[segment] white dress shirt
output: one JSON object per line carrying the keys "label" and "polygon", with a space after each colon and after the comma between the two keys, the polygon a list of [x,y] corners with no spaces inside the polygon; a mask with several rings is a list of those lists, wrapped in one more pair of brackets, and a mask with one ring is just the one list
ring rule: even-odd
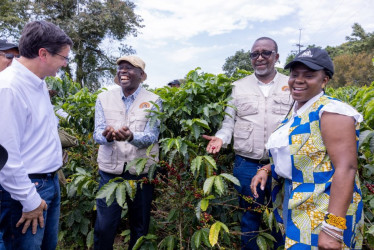
{"label": "white dress shirt", "polygon": [[[289,130],[296,116],[300,116],[322,96],[323,92],[320,93],[312,98],[299,109],[296,112],[295,109],[297,102],[296,101],[292,109],[292,115],[288,122],[284,125],[272,133],[267,142],[266,147],[271,153],[275,167],[275,171],[278,175],[288,179],[292,180],[292,166],[290,154],[289,143]],[[353,117],[356,123],[364,121],[362,115],[349,105],[345,103],[336,100],[332,100],[319,111],[319,117],[321,118],[323,112],[330,112]]]}
{"label": "white dress shirt", "polygon": [[8,152],[9,156],[7,163],[0,172],[0,182],[4,189],[10,193],[12,199],[20,201],[23,207],[24,212],[32,211],[40,205],[41,199],[34,185],[29,179],[28,174],[43,173],[49,173],[58,170],[62,164],[62,150],[57,128],[57,122],[53,109],[45,82],[16,60],[13,60],[12,65],[0,73],[0,143],[5,147]]}
{"label": "white dress shirt", "polygon": [[271,89],[274,85],[274,84],[277,79],[279,75],[277,71],[276,74],[272,81],[268,83],[264,83],[259,80],[258,81],[258,85],[260,89],[265,97],[268,97]]}

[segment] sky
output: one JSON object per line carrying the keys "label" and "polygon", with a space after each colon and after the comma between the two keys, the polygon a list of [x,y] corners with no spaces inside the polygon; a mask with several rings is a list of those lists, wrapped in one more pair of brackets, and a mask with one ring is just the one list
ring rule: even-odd
{"label": "sky", "polygon": [[345,37],[351,35],[353,23],[358,23],[368,32],[374,32],[374,0],[251,0],[134,0],[135,6],[135,13],[143,19],[144,28],[139,29],[139,34],[135,37],[129,37],[126,41],[146,63],[145,70],[148,76],[146,82],[151,88],[162,87],[174,79],[182,79],[191,70],[200,67],[201,71],[216,74],[223,73],[222,67],[226,58],[235,54],[235,52],[242,49],[246,51],[250,50],[255,39],[264,36],[272,37],[278,44],[280,57],[280,63],[276,66],[283,67],[287,56],[293,51],[298,50],[299,37],[301,28],[301,35],[300,44],[305,46],[314,44],[323,48],[327,46],[336,46],[346,42]]}

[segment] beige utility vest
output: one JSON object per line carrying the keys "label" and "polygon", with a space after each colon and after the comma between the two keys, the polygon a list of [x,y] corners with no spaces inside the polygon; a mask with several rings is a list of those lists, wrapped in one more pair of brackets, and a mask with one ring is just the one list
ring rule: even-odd
{"label": "beige utility vest", "polygon": [[[121,95],[122,88],[117,88],[112,90],[101,93],[98,97],[101,103],[106,121],[106,124],[116,129],[123,126],[128,126],[131,132],[143,132],[149,119],[148,117],[150,113],[145,111],[151,109],[153,105],[150,101],[155,102],[159,97],[153,93],[142,88],[127,113],[126,108]],[[113,174],[120,174],[123,173],[124,163],[128,163],[137,158],[147,158],[146,153],[147,148],[138,148],[126,141],[113,141],[115,142],[107,145],[100,145],[98,155],[98,161],[99,169],[105,172]],[[145,168],[142,174],[148,173],[149,166],[153,164],[155,159],[158,162],[159,144],[155,143],[149,156],[156,155],[154,160],[148,160]],[[130,174],[136,174],[135,165],[129,169]]]}
{"label": "beige utility vest", "polygon": [[279,73],[278,72],[268,97],[264,96],[259,86],[258,81],[254,74],[251,75],[235,82],[232,94],[234,104],[237,109],[234,128],[234,147],[235,153],[244,157],[255,159],[268,159],[268,154],[265,145],[271,133],[276,129],[278,124],[284,119],[290,108],[292,101],[288,85],[288,76]]}

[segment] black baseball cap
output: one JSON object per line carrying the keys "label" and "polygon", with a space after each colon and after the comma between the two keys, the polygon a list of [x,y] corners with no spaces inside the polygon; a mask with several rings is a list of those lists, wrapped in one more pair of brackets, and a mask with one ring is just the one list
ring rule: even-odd
{"label": "black baseball cap", "polygon": [[3,168],[6,163],[8,159],[8,154],[5,148],[1,145],[0,146],[0,171]]}
{"label": "black baseball cap", "polygon": [[334,68],[333,63],[330,57],[326,51],[322,49],[318,48],[310,48],[300,52],[293,60],[284,67],[286,69],[291,68],[297,63],[301,63],[305,65],[309,68],[313,70],[325,70],[326,73],[331,79],[334,73]]}
{"label": "black baseball cap", "polygon": [[15,48],[16,49],[18,50],[18,46],[16,44],[8,43],[7,40],[0,40],[0,51],[3,51]]}
{"label": "black baseball cap", "polygon": [[168,83],[169,86],[174,85],[178,85],[181,83],[177,80],[174,80]]}

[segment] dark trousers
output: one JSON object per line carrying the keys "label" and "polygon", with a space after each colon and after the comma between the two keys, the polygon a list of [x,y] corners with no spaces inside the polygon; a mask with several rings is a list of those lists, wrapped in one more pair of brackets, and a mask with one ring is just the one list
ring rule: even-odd
{"label": "dark trousers", "polygon": [[[252,179],[256,174],[258,168],[264,165],[252,162],[246,158],[245,158],[236,154],[234,167],[233,174],[240,182],[241,186],[234,186],[240,195],[251,197],[258,203],[264,205],[265,201],[270,199],[271,189],[271,178],[269,177],[265,187],[264,191],[260,189],[260,185],[256,188],[259,195],[257,199],[253,197],[250,187]],[[258,204],[248,202],[239,195],[239,207],[246,209],[250,209],[243,212],[241,223],[241,230],[243,234],[241,237],[242,250],[255,250],[259,249],[257,245],[256,238],[258,234],[262,218],[262,214],[252,210],[259,206]],[[282,235],[280,231],[276,232],[275,229],[270,233],[273,235],[277,242],[274,243],[274,249],[276,249],[280,246],[284,245],[284,240]]]}
{"label": "dark trousers", "polygon": [[[138,183],[136,194],[134,200],[131,200],[127,195],[126,199],[128,210],[130,229],[130,236],[129,249],[132,249],[138,239],[148,233],[150,218],[151,204],[153,197],[154,186],[151,184],[143,184],[141,188]],[[94,231],[94,250],[102,250],[113,249],[114,239],[116,235],[121,216],[122,209],[115,200],[110,206],[107,206],[105,199],[97,199],[97,214]],[[99,188],[100,188],[112,179],[116,177],[121,177],[127,180],[138,180],[148,175],[142,175],[138,176],[132,175],[127,172],[120,175],[109,174],[99,170],[100,178]]]}

